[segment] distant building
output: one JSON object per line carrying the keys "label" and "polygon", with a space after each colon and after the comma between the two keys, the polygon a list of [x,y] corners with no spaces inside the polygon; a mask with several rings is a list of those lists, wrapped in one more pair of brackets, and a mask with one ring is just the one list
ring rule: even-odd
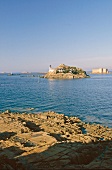
{"label": "distant building", "polygon": [[63,73],[64,69],[62,68],[66,65],[62,64],[57,68],[52,68],[51,64],[49,67],[49,72],[54,72],[59,71],[57,72]]}
{"label": "distant building", "polygon": [[108,74],[109,73],[108,69],[104,68],[100,68],[96,69],[92,69],[92,73],[95,74]]}
{"label": "distant building", "polygon": [[50,64],[49,68],[49,72],[54,72],[56,70],[52,68]]}

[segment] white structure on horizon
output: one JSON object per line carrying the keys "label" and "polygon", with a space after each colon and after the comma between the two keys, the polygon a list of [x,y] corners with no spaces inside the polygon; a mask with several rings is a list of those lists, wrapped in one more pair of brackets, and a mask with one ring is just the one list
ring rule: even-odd
{"label": "white structure on horizon", "polygon": [[92,69],[92,73],[95,74],[108,74],[109,73],[108,69],[104,68],[100,68],[96,69]]}
{"label": "white structure on horizon", "polygon": [[49,72],[54,72],[56,70],[52,68],[50,64],[49,68]]}

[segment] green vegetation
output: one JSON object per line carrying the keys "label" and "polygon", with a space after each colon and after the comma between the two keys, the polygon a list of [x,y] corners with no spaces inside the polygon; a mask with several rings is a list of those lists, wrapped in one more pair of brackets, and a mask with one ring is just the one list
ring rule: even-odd
{"label": "green vegetation", "polygon": [[70,72],[69,69],[65,69],[64,71],[63,69],[63,73],[69,73]]}
{"label": "green vegetation", "polygon": [[75,67],[65,66],[64,67],[58,68],[57,67],[56,74],[59,73],[66,73],[79,74],[86,74],[86,72],[81,69]]}

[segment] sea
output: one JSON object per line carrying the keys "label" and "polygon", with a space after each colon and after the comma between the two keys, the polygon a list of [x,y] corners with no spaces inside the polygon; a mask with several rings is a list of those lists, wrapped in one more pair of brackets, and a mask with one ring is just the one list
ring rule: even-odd
{"label": "sea", "polygon": [[52,111],[63,114],[67,116],[72,116],[79,117],[83,121],[91,123],[96,123],[101,124],[105,126],[112,127],[112,74],[101,74],[97,75],[93,74],[89,74],[91,78],[78,79],[64,80],[48,79],[42,78],[45,73],[24,73],[26,74],[20,73],[9,74],[0,74],[0,113],[9,109],[12,112],[28,113],[32,113],[36,114],[41,112]]}

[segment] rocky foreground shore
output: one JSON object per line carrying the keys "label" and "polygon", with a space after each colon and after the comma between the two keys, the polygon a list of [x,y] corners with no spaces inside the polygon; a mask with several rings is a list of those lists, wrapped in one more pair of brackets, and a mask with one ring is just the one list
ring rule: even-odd
{"label": "rocky foreground shore", "polygon": [[64,114],[60,114],[53,112],[47,112],[35,114],[17,113],[10,113],[10,111],[7,111],[0,114],[0,170],[28,170],[61,169],[112,169],[112,129],[107,127],[102,126],[98,124],[91,124],[83,122],[77,117],[72,117],[64,116]]}

